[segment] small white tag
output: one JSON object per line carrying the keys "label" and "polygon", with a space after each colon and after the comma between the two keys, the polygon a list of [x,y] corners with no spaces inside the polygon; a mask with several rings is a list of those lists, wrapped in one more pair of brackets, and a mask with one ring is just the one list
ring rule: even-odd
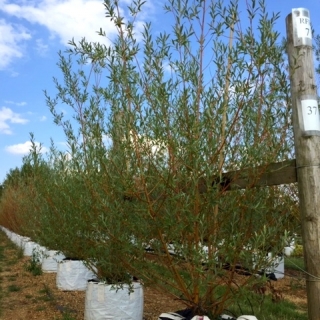
{"label": "small white tag", "polygon": [[292,9],[292,20],[293,34],[293,38],[294,46],[300,46],[305,45],[312,46],[312,31],[311,27],[310,14],[308,9],[302,8],[296,8]]}
{"label": "small white tag", "polygon": [[300,16],[295,18],[296,20],[297,30],[297,34],[299,38],[307,38],[312,39],[312,32],[310,23],[310,19],[304,16]]}
{"label": "small white tag", "polygon": [[314,99],[304,99],[306,100],[301,100],[302,113],[303,119],[304,131],[320,131],[320,119],[319,112],[318,101]]}

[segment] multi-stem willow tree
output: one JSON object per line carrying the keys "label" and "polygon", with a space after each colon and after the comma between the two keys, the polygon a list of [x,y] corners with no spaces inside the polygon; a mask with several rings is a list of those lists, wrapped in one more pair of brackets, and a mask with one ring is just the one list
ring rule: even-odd
{"label": "multi-stem willow tree", "polygon": [[[133,1],[126,11],[120,7],[119,1],[104,0],[106,18],[114,22],[117,35],[110,46],[83,40],[78,44],[72,41],[68,59],[61,54],[59,64],[64,76],[64,85],[57,83],[58,96],[47,101],[57,124],[62,126],[66,134],[71,157],[64,159],[62,154],[52,153],[59,175],[61,185],[70,176],[81,180],[81,192],[86,191],[78,200],[72,200],[71,191],[67,198],[81,211],[80,200],[86,204],[80,234],[92,247],[87,259],[96,261],[101,268],[100,277],[108,277],[102,270],[120,269],[135,275],[147,284],[154,285],[181,300],[195,312],[214,316],[219,314],[233,301],[250,291],[255,282],[265,280],[255,275],[273,264],[266,256],[269,251],[275,256],[282,252],[285,230],[291,230],[294,219],[295,198],[282,187],[256,188],[250,184],[244,190],[227,191],[229,181],[220,181],[223,171],[246,169],[252,177],[260,178],[268,163],[286,159],[291,152],[290,109],[288,83],[283,48],[275,27],[278,14],[268,14],[263,0],[247,2],[247,7],[240,13],[237,1],[208,1],[169,0],[163,7],[171,24],[171,30],[154,30],[151,23],[137,23],[139,15],[144,8],[141,0]],[[56,106],[61,102],[73,107],[79,131],[75,131],[68,120],[56,111]],[[70,224],[80,217],[75,212],[67,217]],[[72,57],[77,57],[78,71],[73,71]],[[246,272],[246,278],[238,275],[239,265]],[[107,36],[100,30],[101,37]]]}

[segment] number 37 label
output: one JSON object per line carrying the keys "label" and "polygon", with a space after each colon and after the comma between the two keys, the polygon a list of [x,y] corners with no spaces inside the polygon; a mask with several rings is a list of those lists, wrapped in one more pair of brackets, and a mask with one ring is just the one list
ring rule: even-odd
{"label": "number 37 label", "polygon": [[318,101],[314,99],[304,99],[306,100],[301,100],[302,114],[303,118],[304,130],[307,131],[312,131],[317,130],[315,131],[320,131],[320,117],[319,112]]}

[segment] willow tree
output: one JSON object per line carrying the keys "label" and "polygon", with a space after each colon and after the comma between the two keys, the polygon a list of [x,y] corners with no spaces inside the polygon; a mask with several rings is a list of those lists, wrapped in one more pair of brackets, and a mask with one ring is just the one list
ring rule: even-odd
{"label": "willow tree", "polygon": [[[269,251],[274,257],[282,252],[286,231],[292,227],[292,211],[295,199],[279,187],[259,188],[249,185],[243,190],[228,191],[230,182],[221,179],[224,171],[246,169],[247,175],[258,180],[269,163],[287,159],[292,149],[292,140],[290,126],[290,100],[283,46],[275,29],[279,14],[268,14],[264,1],[247,1],[247,8],[240,14],[237,1],[208,1],[169,0],[163,7],[172,24],[171,30],[156,30],[150,22],[142,23],[138,16],[145,10],[141,0],[134,1],[125,10],[118,1],[104,0],[106,19],[113,21],[117,34],[110,46],[99,43],[89,43],[84,39],[78,43],[70,41],[69,58],[61,55],[59,64],[64,76],[64,84],[56,82],[58,93],[56,98],[47,100],[56,122],[64,128],[70,149],[71,159],[67,174],[81,175],[87,192],[88,206],[95,214],[85,214],[87,228],[86,239],[93,245],[87,260],[99,261],[102,268],[115,268],[115,261],[121,269],[181,300],[197,314],[220,315],[226,307],[248,293],[256,282],[265,281],[265,277],[255,276],[272,267],[273,261],[266,257]],[[79,135],[55,108],[61,102],[73,107]],[[247,277],[238,276],[239,265]],[[105,31],[99,30],[101,37],[106,37]],[[110,144],[104,142],[103,137],[108,137]]]}

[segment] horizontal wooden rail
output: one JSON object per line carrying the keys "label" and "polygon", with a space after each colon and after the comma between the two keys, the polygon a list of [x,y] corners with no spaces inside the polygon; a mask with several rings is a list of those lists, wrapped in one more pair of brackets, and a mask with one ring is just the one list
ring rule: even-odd
{"label": "horizontal wooden rail", "polygon": [[[212,181],[212,185],[219,185],[224,191],[239,189],[243,189],[249,187],[257,187],[270,186],[294,183],[297,182],[296,164],[296,160],[294,158],[293,160],[289,160],[275,163],[271,163],[267,165],[258,166],[254,168],[243,169],[239,170],[222,173],[221,177],[213,177]],[[201,192],[205,191],[204,188],[200,188]]]}
{"label": "horizontal wooden rail", "polygon": [[[237,170],[224,173],[220,176],[214,176],[209,180],[212,187],[217,187],[224,191],[230,191],[240,189],[271,186],[294,183],[297,183],[296,163],[296,159],[284,161],[250,168]],[[137,190],[125,193],[124,199],[129,201],[140,196],[138,195],[144,193],[141,191],[137,191],[142,188],[136,180]],[[208,193],[208,180],[202,176],[198,181],[198,189],[200,194]],[[179,192],[187,193],[190,186],[183,184],[179,187]],[[151,195],[151,199],[164,199],[168,197],[165,193],[157,196]]]}

